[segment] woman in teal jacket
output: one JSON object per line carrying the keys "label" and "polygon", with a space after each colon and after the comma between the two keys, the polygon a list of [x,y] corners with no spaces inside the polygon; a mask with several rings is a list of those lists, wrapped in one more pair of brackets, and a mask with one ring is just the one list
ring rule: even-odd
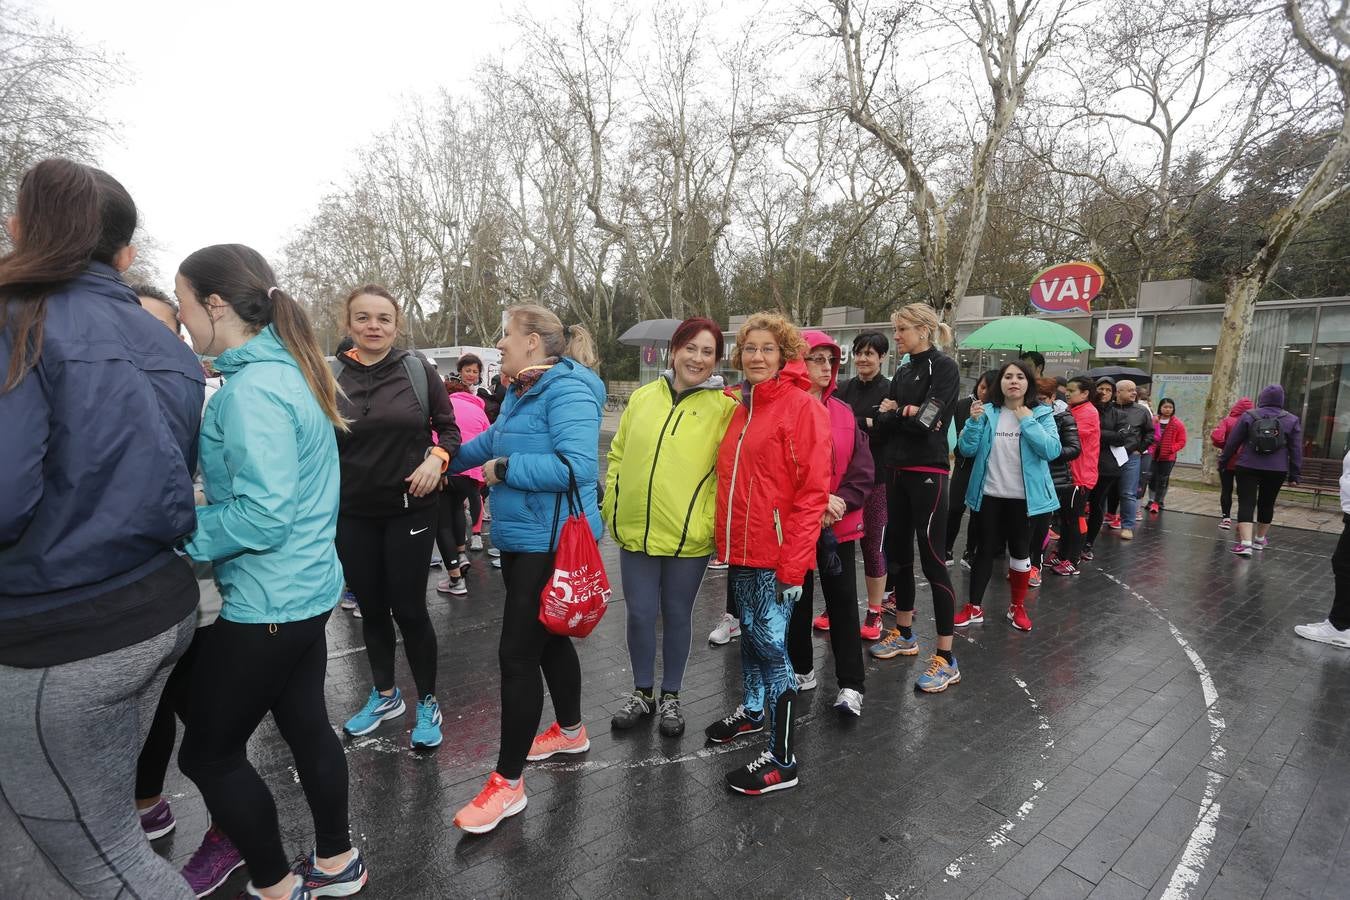
{"label": "woman in teal jacket", "polygon": [[[554,313],[537,305],[508,308],[503,338],[498,342],[503,374],[513,379],[496,420],[487,430],[462,447],[450,466],[455,473],[481,466],[491,495],[493,545],[500,549],[506,593],[499,652],[501,671],[501,742],[497,766],[478,796],[457,813],[454,824],[471,833],[489,832],[506,817],[520,812],[527,804],[522,775],[526,760],[542,760],[559,753],[581,753],[590,748],[580,706],[581,676],[579,660],[569,638],[549,633],[539,621],[540,595],[553,577],[558,533],[568,514],[569,479],[575,478],[584,511],[596,539],[602,531],[597,495],[599,429],[606,388],[590,368],[597,363],[590,334],[581,326],[564,326]],[[542,669],[557,717],[551,727],[533,739],[543,708]]]}
{"label": "woman in teal jacket", "polygon": [[1024,606],[1031,573],[1030,541],[1038,523],[1060,507],[1048,464],[1063,452],[1050,406],[1038,405],[1033,371],[1024,363],[1017,361],[1005,364],[988,390],[988,409],[979,401],[972,402],[969,419],[959,438],[959,453],[973,462],[965,502],[972,511],[979,513],[981,536],[971,579],[971,600],[954,618],[957,627],[983,622],[982,599],[991,576],[994,555],[1006,545],[1008,552],[1011,601],[1007,617],[1018,630],[1031,631],[1031,623]]}
{"label": "woman in teal jacket", "polygon": [[[327,653],[324,628],[344,583],[334,547],[339,498],[339,469],[334,427],[346,428],[336,408],[336,385],[301,306],[276,286],[272,269],[256,251],[241,245],[217,245],[201,249],[184,260],[175,279],[182,319],[200,352],[211,357],[227,379],[204,413],[200,444],[204,494],[198,498],[197,528],[184,549],[196,561],[213,562],[223,601],[220,617],[201,647],[191,677],[191,697],[179,762],[181,770],[197,784],[214,822],[240,850],[250,871],[249,895],[270,898],[308,896],[317,886],[346,895],[360,889],[367,879],[366,866],[349,839],[347,770],[342,747],[328,720],[324,692]],[[291,752],[313,816],[317,844],[292,870],[281,840],[273,797],[246,757],[246,743],[269,711]]]}

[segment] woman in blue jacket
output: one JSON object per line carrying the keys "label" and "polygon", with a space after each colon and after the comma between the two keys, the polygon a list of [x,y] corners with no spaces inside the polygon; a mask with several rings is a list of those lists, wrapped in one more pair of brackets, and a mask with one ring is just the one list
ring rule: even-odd
{"label": "woman in blue jacket", "polygon": [[1018,630],[1031,631],[1031,623],[1024,606],[1031,574],[1030,541],[1043,519],[1060,507],[1048,464],[1063,452],[1051,406],[1039,405],[1035,391],[1034,372],[1024,362],[1005,363],[988,392],[989,410],[979,400],[971,404],[970,419],[960,435],[958,452],[973,461],[965,505],[979,515],[981,536],[971,580],[971,600],[956,616],[957,627],[983,622],[982,599],[991,576],[994,554],[1007,546],[1011,600],[1008,619]]}
{"label": "woman in blue jacket", "polygon": [[[481,466],[491,491],[493,545],[500,549],[506,596],[499,650],[501,673],[501,744],[496,768],[476,798],[457,812],[454,824],[471,833],[486,832],[527,805],[522,776],[525,760],[542,760],[559,753],[582,753],[590,747],[580,708],[581,671],[571,639],[548,632],[538,620],[540,595],[553,576],[557,535],[568,513],[569,474],[575,478],[586,517],[597,540],[603,531],[597,498],[599,428],[605,395],[604,385],[591,369],[597,362],[590,334],[581,326],[564,326],[554,313],[538,305],[510,307],[499,344],[502,372],[513,379],[495,423],[461,449],[450,466],[453,473]],[[552,699],[557,721],[532,740],[543,709],[541,669]]]}
{"label": "woman in blue jacket", "polygon": [[[241,851],[251,874],[248,895],[270,898],[306,897],[321,889],[334,896],[355,893],[367,881],[366,865],[349,839],[347,770],[342,747],[328,720],[324,691],[327,654],[324,628],[344,583],[334,545],[339,502],[339,465],[334,428],[347,428],[337,408],[336,385],[302,308],[278,286],[271,268],[256,251],[241,245],[216,245],[194,252],[181,265],[175,281],[183,321],[197,346],[227,378],[205,411],[201,433],[201,468],[205,487],[195,529],[185,549],[195,560],[212,562],[223,600],[221,615],[201,647],[192,673],[191,700],[179,761],[181,770],[198,785],[213,821]],[[316,847],[291,870],[281,839],[273,797],[246,757],[246,743],[269,711],[290,750],[314,820]]]}
{"label": "woman in blue jacket", "polygon": [[190,566],[173,552],[174,543],[193,528],[193,473],[204,381],[200,365],[187,346],[144,309],[120,276],[135,259],[136,206],[121,184],[102,171],[62,159],[42,161],[23,176],[9,230],[15,249],[0,257],[0,613],[0,789],[42,855],[79,896],[192,897],[175,868],[155,854],[141,832],[133,801],[137,755],[168,672],[194,636],[198,588]]}

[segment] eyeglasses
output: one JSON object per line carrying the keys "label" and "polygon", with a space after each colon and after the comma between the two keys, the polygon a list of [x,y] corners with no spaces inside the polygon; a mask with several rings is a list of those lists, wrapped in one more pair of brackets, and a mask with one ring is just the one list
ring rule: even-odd
{"label": "eyeglasses", "polygon": [[817,355],[806,357],[805,361],[808,363],[820,366],[832,364],[833,360],[832,356],[826,356]]}
{"label": "eyeglasses", "polygon": [[776,355],[780,352],[780,348],[776,345],[755,346],[751,345],[746,345],[740,348],[743,356],[771,356]]}

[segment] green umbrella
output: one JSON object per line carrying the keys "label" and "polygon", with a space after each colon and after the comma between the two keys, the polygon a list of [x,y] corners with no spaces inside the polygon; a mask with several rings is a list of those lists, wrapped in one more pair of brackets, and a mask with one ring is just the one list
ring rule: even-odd
{"label": "green umbrella", "polygon": [[1065,326],[1042,318],[1023,316],[1013,316],[995,320],[980,327],[960,343],[960,349],[1014,349],[1020,352],[1035,350],[1042,352],[1052,351],[1077,352],[1092,349],[1090,343]]}

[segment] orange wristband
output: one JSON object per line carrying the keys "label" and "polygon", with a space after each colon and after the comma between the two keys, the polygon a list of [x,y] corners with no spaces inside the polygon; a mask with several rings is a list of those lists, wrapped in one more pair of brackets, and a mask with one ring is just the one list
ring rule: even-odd
{"label": "orange wristband", "polygon": [[448,468],[451,458],[448,452],[438,446],[434,446],[429,449],[429,455],[435,455],[441,459],[442,463],[441,470],[443,474]]}

